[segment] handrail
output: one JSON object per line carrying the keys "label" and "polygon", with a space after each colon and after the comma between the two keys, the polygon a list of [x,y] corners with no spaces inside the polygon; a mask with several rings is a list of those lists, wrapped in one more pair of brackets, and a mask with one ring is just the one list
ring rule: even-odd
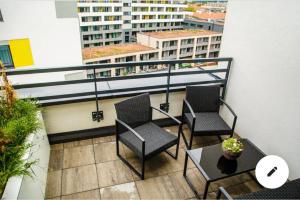
{"label": "handrail", "polygon": [[[16,84],[12,86],[17,90],[25,89],[67,85],[89,83],[93,83],[94,87],[93,90],[90,85],[84,90],[79,92],[69,91],[61,94],[61,92],[43,95],[39,94],[33,97],[46,105],[56,104],[54,103],[60,104],[65,102],[91,100],[92,95],[95,97],[96,107],[97,111],[92,113],[94,120],[100,121],[103,117],[103,113],[99,107],[99,99],[114,96],[118,96],[124,94],[133,94],[144,92],[157,92],[166,94],[166,101],[160,105],[161,110],[168,112],[169,108],[169,95],[170,91],[176,91],[184,89],[184,87],[188,85],[211,84],[219,83],[223,88],[221,97],[224,99],[231,63],[234,58],[228,57],[222,58],[203,58],[191,59],[147,61],[139,62],[113,63],[108,63],[74,66],[62,67],[22,69],[9,70],[5,73],[9,76],[32,74],[37,74],[61,72],[66,72],[82,70],[89,70],[94,74],[94,78],[88,79],[61,81],[23,84]],[[123,76],[96,78],[96,69],[106,69],[128,67],[150,66],[148,65],[165,65],[169,67],[167,71],[163,71],[152,73],[145,73]],[[105,82],[108,86],[110,81],[116,81],[138,79],[145,79],[146,82],[148,78],[154,78],[161,77],[167,78],[165,85],[161,82],[147,86],[140,85],[128,88],[117,88],[103,89],[97,83]],[[206,62],[227,62],[224,68],[214,69],[205,69],[185,71],[173,71],[172,67],[185,63],[204,63]],[[211,77],[210,79],[196,80],[191,80],[184,78],[183,81],[171,83],[171,78],[174,77],[190,75],[198,75],[201,74],[207,74]],[[225,76],[220,77],[215,74],[218,73],[225,73]],[[32,97],[23,97],[27,99]]]}
{"label": "handrail", "polygon": [[6,74],[9,75],[17,75],[28,74],[43,73],[58,72],[67,71],[88,70],[98,69],[105,68],[117,68],[121,67],[138,66],[153,65],[174,64],[191,63],[212,62],[232,61],[232,57],[226,57],[222,58],[204,58],[188,59],[172,60],[168,60],[146,61],[135,62],[117,63],[111,63],[95,64],[83,65],[79,66],[57,67],[42,68],[28,69],[23,69],[7,70]]}

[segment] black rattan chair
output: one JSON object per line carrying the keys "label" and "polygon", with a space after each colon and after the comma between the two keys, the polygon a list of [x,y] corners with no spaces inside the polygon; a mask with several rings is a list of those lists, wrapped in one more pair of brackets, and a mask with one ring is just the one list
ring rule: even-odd
{"label": "black rattan chair", "polygon": [[236,197],[233,198],[223,187],[220,187],[217,194],[217,199],[228,199],[230,200],[235,199],[300,199],[300,179],[297,179],[286,183],[282,186],[280,188],[274,189],[265,189],[255,192],[243,195]]}
{"label": "black rattan chair", "polygon": [[[145,161],[154,156],[164,151],[166,152],[175,159],[177,159],[178,153],[181,126],[181,122],[167,113],[163,111],[153,107],[151,107],[149,94],[142,94],[118,103],[115,106],[117,115],[116,124],[116,142],[117,154],[120,159],[129,167],[142,179],[144,179]],[[154,123],[152,121],[152,115],[153,109],[167,116],[175,121],[179,126],[178,131],[178,135],[176,136],[168,132]],[[134,152],[135,152],[141,162],[141,173],[137,170],[124,158],[120,155],[119,150],[119,141],[120,141]],[[175,155],[167,151],[167,149],[177,144]]]}
{"label": "black rattan chair", "polygon": [[[182,115],[182,122],[187,124],[188,128],[190,129],[191,135],[189,144],[186,138],[182,131],[183,138],[186,145],[188,149],[191,149],[194,136],[208,136],[215,135],[219,137],[219,139],[221,135],[228,135],[232,137],[234,130],[237,118],[236,114],[233,111],[228,104],[224,102],[224,100],[220,98],[220,85],[212,85],[208,86],[187,86],[186,91],[186,98],[183,102]],[[230,128],[226,123],[219,114],[220,104],[224,104],[229,110],[233,114],[234,118],[232,126]]]}

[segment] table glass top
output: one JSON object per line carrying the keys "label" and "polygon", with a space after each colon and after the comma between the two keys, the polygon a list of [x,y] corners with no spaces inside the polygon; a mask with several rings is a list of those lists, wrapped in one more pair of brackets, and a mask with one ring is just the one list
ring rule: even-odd
{"label": "table glass top", "polygon": [[208,180],[214,180],[227,177],[248,171],[254,170],[259,160],[264,157],[264,154],[255,146],[249,140],[245,139],[241,139],[241,141],[244,145],[244,149],[240,157],[235,160],[228,160],[224,157],[221,144],[214,145],[192,150],[188,150],[189,157],[195,162],[196,166]]}

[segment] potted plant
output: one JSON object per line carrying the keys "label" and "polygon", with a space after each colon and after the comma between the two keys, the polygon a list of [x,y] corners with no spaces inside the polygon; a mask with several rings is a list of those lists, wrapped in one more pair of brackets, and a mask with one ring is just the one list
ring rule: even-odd
{"label": "potted plant", "polygon": [[238,158],[240,156],[243,151],[244,146],[243,145],[241,141],[235,138],[228,138],[222,142],[222,148],[224,157],[230,160],[234,160]]}
{"label": "potted plant", "polygon": [[29,135],[35,133],[39,126],[38,112],[39,112],[38,104],[34,101],[30,100],[19,99],[16,94],[13,88],[8,81],[3,64],[0,62],[1,76],[2,83],[0,85],[0,198],[4,191],[6,184],[11,177],[18,176],[32,176],[31,166],[38,161],[34,160],[32,161],[24,160],[24,155],[32,145],[26,141]]}

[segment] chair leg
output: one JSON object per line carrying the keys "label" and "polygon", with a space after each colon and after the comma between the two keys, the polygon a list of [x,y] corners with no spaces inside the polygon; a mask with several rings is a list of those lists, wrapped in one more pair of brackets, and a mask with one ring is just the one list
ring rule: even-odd
{"label": "chair leg", "polygon": [[145,160],[143,157],[142,162],[142,170],[141,179],[144,180],[145,164]]}
{"label": "chair leg", "polygon": [[191,135],[190,142],[187,148],[190,150],[192,147],[193,142],[192,144],[193,141],[193,135],[194,135],[192,130]]}
{"label": "chair leg", "polygon": [[116,140],[117,155],[131,170],[138,176],[143,180],[144,180],[145,163],[145,159],[143,157],[142,159],[142,163],[141,161],[142,166],[141,169],[141,173],[136,169],[124,158],[123,158],[119,152],[119,140]]}
{"label": "chair leg", "polygon": [[117,136],[116,139],[116,152],[117,156],[120,156],[119,151],[119,141]]}

